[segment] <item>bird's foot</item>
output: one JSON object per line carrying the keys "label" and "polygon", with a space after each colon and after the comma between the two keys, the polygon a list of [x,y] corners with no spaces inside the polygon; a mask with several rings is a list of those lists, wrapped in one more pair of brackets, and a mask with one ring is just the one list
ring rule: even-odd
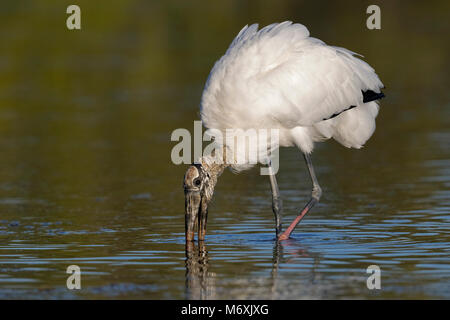
{"label": "bird's foot", "polygon": [[278,237],[278,239],[276,240],[281,241],[289,239],[290,235],[291,234],[286,234],[286,232],[282,234]]}

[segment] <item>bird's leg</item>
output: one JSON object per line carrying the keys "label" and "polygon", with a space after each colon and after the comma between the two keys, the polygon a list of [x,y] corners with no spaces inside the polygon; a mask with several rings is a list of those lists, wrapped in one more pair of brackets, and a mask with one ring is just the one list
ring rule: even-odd
{"label": "bird's leg", "polygon": [[269,164],[269,175],[271,187],[272,195],[272,207],[275,218],[275,229],[277,239],[282,230],[281,218],[282,210],[282,200],[280,196],[279,190],[275,174],[272,167],[270,163]]}
{"label": "bird's leg", "polygon": [[292,232],[301,220],[315,204],[319,201],[322,194],[322,190],[318,183],[309,154],[304,153],[304,158],[306,162],[313,186],[312,191],[311,198],[307,204],[298,216],[294,220],[290,225],[278,238],[278,240],[285,240],[289,238]]}

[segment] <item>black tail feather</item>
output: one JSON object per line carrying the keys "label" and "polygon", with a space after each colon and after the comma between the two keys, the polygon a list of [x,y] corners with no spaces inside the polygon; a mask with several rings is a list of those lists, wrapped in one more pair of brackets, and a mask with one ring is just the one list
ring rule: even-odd
{"label": "black tail feather", "polygon": [[377,93],[371,90],[366,90],[368,91],[362,91],[363,97],[363,103],[372,102],[370,101],[378,100],[385,97],[385,95],[380,89],[380,93]]}
{"label": "black tail feather", "polygon": [[[371,90],[366,90],[368,91],[362,91],[363,97],[363,103],[372,102],[370,101],[378,100],[385,97],[385,95],[380,89],[380,93],[377,93]],[[357,106],[350,106],[350,107],[332,115],[329,117],[323,119],[323,120],[327,120],[331,119],[348,110],[355,108]]]}

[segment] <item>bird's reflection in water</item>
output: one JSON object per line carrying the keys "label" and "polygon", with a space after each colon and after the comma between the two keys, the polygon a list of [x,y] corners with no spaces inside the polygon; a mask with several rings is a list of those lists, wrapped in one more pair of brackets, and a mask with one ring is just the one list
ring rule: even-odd
{"label": "bird's reflection in water", "polygon": [[309,252],[306,248],[297,241],[293,240],[287,240],[283,241],[276,241],[274,245],[273,252],[273,262],[271,275],[272,281],[271,293],[272,293],[271,297],[276,298],[280,289],[277,284],[279,277],[278,275],[281,262],[285,265],[296,264],[296,260],[300,259],[302,260],[309,259],[313,259],[312,267],[308,276],[308,284],[314,284],[316,277],[316,269],[320,262],[320,255],[316,253]]}
{"label": "bird's reflection in water", "polygon": [[[185,262],[186,270],[186,298],[196,300],[217,299],[216,286],[216,274],[208,271],[209,267],[208,254],[204,241],[200,241],[197,247],[193,241],[186,244],[186,258]],[[279,298],[284,284],[279,285],[279,272],[281,264],[286,265],[298,263],[297,259],[313,259],[312,267],[310,271],[309,284],[314,284],[316,276],[315,270],[320,262],[320,255],[311,253],[307,249],[296,241],[292,240],[287,240],[280,242],[276,241],[273,248],[272,267],[270,277],[271,281],[270,288],[270,293],[263,298],[275,299]]]}
{"label": "bird's reflection in water", "polygon": [[185,263],[186,267],[186,298],[198,300],[215,299],[215,274],[208,271],[209,266],[208,257],[208,253],[204,241],[199,241],[197,248],[194,242],[188,242],[186,245],[186,259]]}
{"label": "bird's reflection in water", "polygon": [[272,269],[271,275],[272,281],[271,292],[271,296],[272,296],[276,295],[278,274],[280,261],[283,254],[283,247],[281,243],[282,242],[276,241],[275,242],[273,250]]}

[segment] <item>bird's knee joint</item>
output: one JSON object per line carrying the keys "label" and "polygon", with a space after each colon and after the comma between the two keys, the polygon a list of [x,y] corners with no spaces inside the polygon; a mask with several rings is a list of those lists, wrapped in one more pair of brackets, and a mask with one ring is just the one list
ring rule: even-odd
{"label": "bird's knee joint", "polygon": [[273,210],[277,212],[280,212],[282,209],[282,204],[280,203],[274,203],[272,206]]}
{"label": "bird's knee joint", "polygon": [[318,201],[320,200],[322,194],[322,190],[320,186],[317,185],[313,187],[312,193],[312,197]]}
{"label": "bird's knee joint", "polygon": [[282,209],[282,202],[281,198],[277,197],[273,197],[272,205],[272,209],[277,212],[281,211]]}

